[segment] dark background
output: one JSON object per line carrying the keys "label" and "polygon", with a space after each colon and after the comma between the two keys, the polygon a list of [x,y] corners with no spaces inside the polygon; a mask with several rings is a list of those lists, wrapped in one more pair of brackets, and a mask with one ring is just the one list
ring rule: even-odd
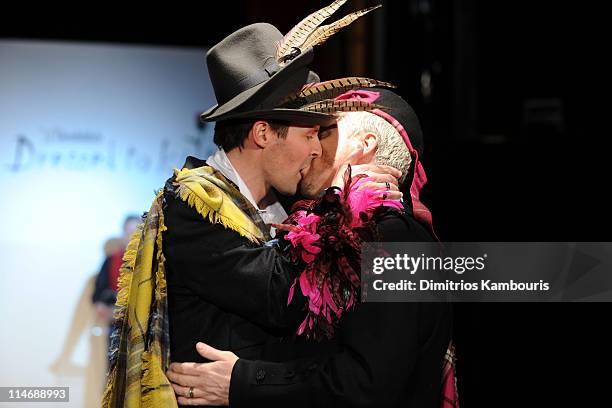
{"label": "dark background", "polygon": [[[608,189],[609,133],[596,122],[606,117],[602,77],[597,74],[606,53],[601,25],[595,22],[600,12],[589,4],[545,1],[410,0],[381,2],[385,5],[346,29],[316,50],[314,68],[323,79],[360,74],[392,82],[421,118],[426,144],[423,162],[430,180],[422,196],[432,211],[438,235],[446,241],[608,241],[610,226]],[[610,304],[495,304],[456,304],[455,338],[457,343],[459,386],[463,407],[583,405],[609,407],[611,398],[607,394],[611,359]],[[307,14],[329,3],[325,1],[229,1],[191,5],[148,5],[136,10],[104,8],[31,9],[19,16],[8,11],[0,17],[0,37],[210,47],[236,29],[253,22],[266,21],[286,32]],[[376,3],[371,1],[353,0],[336,13],[340,16]]]}

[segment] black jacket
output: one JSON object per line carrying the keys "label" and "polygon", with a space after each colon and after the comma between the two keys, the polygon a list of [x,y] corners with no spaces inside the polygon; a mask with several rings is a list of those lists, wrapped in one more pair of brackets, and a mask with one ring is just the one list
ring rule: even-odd
{"label": "black jacket", "polygon": [[[164,215],[167,228],[163,236],[163,252],[166,258],[166,273],[168,292],[171,360],[177,362],[204,361],[194,348],[197,341],[203,341],[218,349],[230,350],[242,358],[255,359],[264,358],[279,362],[276,355],[284,336],[292,332],[302,317],[301,304],[286,306],[289,288],[298,271],[278,249],[266,247],[258,247],[234,231],[217,224],[211,224],[179,198],[175,197],[171,179],[166,183]],[[189,157],[185,166],[191,168],[205,165],[205,162]]]}
{"label": "black jacket", "polygon": [[[351,313],[345,315],[337,332],[333,351],[309,358],[280,363],[239,359],[233,369],[230,390],[230,407],[405,407],[440,407],[442,391],[441,385],[443,360],[451,335],[451,314],[450,305],[442,303],[362,303]],[[431,241],[431,237],[421,225],[408,214],[402,217],[391,211],[379,220],[378,227],[384,241]]]}

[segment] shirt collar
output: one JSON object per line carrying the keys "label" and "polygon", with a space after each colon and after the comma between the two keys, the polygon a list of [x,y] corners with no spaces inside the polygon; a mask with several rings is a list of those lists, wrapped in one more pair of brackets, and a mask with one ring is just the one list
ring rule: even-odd
{"label": "shirt collar", "polygon": [[246,184],[235,169],[226,153],[223,149],[219,149],[205,161],[211,166],[223,174],[227,178],[237,185],[238,188],[241,193],[253,206],[258,212],[265,224],[276,223],[281,223],[287,218],[287,214],[279,201],[275,197],[275,202],[267,207],[264,211],[259,208]]}

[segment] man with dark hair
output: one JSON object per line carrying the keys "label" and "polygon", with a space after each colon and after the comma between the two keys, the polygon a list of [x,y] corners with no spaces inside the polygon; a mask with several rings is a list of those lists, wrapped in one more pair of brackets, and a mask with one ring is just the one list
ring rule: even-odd
{"label": "man with dark hair", "polygon": [[286,96],[299,90],[305,83],[319,80],[306,66],[312,59],[312,43],[302,48],[277,46],[286,39],[270,24],[258,23],[240,29],[210,49],[207,55],[208,70],[218,103],[200,116],[205,121],[216,121],[215,142],[221,147],[205,161],[192,157],[167,182],[154,201],[139,235],[129,245],[125,255],[117,304],[116,327],[111,348],[111,373],[102,406],[176,406],[176,398],[164,373],[170,361],[204,361],[195,350],[195,342],[203,340],[220,348],[228,349],[245,358],[281,360],[280,337],[294,327],[301,315],[299,305],[286,306],[289,284],[298,272],[296,264],[273,240],[270,225],[284,220],[288,215],[277,200],[276,193],[293,195],[313,159],[320,155],[319,128],[335,123],[334,115],[297,108],[279,108]]}
{"label": "man with dark hair", "polygon": [[264,305],[256,298],[263,294],[271,298],[286,296],[286,282],[293,272],[281,253],[261,245],[271,239],[269,223],[282,221],[286,216],[272,190],[294,195],[303,172],[320,153],[320,144],[317,136],[320,125],[333,122],[333,116],[314,112],[276,108],[280,97],[302,86],[307,81],[312,53],[306,52],[281,65],[269,59],[275,44],[282,36],[274,26],[261,23],[242,28],[211,48],[207,55],[207,67],[219,103],[201,115],[203,121],[217,121],[215,142],[223,147],[205,161],[190,157],[158,194],[146,218],[140,236],[131,242],[125,256],[117,305],[116,328],[111,344],[111,372],[103,406],[120,406],[144,403],[167,406],[177,405],[164,373],[170,357],[176,362],[197,359],[194,344],[201,338],[250,358],[260,357],[266,343],[276,339],[268,328],[282,326],[280,308]]}

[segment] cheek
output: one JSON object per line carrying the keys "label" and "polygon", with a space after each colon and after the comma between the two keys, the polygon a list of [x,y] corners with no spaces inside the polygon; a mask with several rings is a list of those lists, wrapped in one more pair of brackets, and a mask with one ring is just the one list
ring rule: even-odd
{"label": "cheek", "polygon": [[283,166],[283,150],[275,146],[271,146],[263,151],[261,158],[261,166],[265,169],[266,173],[272,175],[278,171],[277,169]]}
{"label": "cheek", "polygon": [[284,169],[287,170],[291,169],[299,159],[298,158],[298,154],[291,148],[286,147],[281,149],[277,153],[277,162],[281,164]]}
{"label": "cheek", "polygon": [[270,147],[261,159],[268,163],[264,163],[270,170],[271,176],[275,177],[283,174],[287,175],[296,171],[300,168],[304,159],[300,155],[296,150],[295,147],[285,143],[280,143]]}
{"label": "cheek", "polygon": [[336,155],[336,163],[343,163],[349,159],[351,155],[355,150],[356,147],[358,147],[356,143],[353,141],[346,141],[338,150],[337,154]]}
{"label": "cheek", "polygon": [[329,165],[335,161],[336,151],[335,149],[330,149],[322,148],[321,160]]}
{"label": "cheek", "polygon": [[301,167],[306,159],[310,156],[310,149],[307,143],[294,143],[286,145],[284,150],[281,154],[283,155],[283,159],[287,166],[294,167]]}

